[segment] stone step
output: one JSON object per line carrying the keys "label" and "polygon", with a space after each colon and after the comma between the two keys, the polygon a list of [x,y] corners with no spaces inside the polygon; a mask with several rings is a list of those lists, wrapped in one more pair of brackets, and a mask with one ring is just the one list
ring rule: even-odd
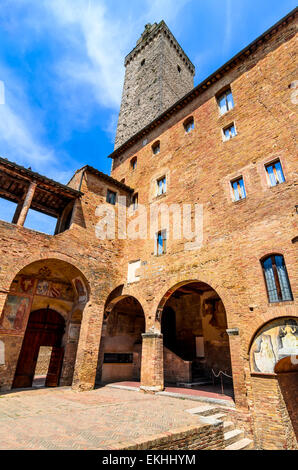
{"label": "stone step", "polygon": [[221,408],[215,405],[201,405],[201,406],[187,410],[186,410],[188,413],[195,414],[202,416],[210,416],[220,412],[221,410]]}
{"label": "stone step", "polygon": [[232,431],[234,428],[234,423],[231,421],[225,421],[224,420],[223,425],[224,432]]}
{"label": "stone step", "polygon": [[247,438],[243,438],[243,439],[237,441],[225,447],[225,450],[248,450],[253,448],[253,441]]}
{"label": "stone step", "polygon": [[228,416],[224,413],[221,412],[213,414],[211,416],[216,419],[223,421],[225,417],[226,419],[227,417]]}
{"label": "stone step", "polygon": [[224,434],[224,438],[225,446],[228,446],[243,438],[243,431],[242,431],[238,429],[233,429],[233,430],[225,432]]}

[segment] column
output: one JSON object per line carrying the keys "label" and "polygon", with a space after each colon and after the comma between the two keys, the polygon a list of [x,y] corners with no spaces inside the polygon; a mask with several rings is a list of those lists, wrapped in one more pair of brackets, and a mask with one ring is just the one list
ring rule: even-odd
{"label": "column", "polygon": [[163,355],[163,335],[159,332],[150,331],[142,334],[143,341],[142,342],[142,352],[141,375],[141,389],[148,392],[154,392],[164,390],[164,378]]}
{"label": "column", "polygon": [[96,376],[99,352],[103,321],[103,306],[100,306],[94,302],[89,302],[84,309],[76,358],[72,389],[78,391],[86,391],[91,390],[94,388]]}
{"label": "column", "polygon": [[28,212],[34,195],[37,184],[35,182],[31,182],[26,195],[20,214],[16,223],[17,225],[22,226],[24,225],[26,218]]}

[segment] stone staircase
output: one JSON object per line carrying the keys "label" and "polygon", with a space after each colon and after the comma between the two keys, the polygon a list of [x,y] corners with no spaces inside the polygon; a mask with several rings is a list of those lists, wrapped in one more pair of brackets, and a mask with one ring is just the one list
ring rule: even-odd
{"label": "stone staircase", "polygon": [[203,404],[197,407],[187,410],[187,412],[200,417],[200,420],[209,424],[214,424],[218,421],[223,421],[224,436],[225,446],[225,450],[248,450],[253,448],[253,442],[251,439],[245,438],[243,430],[236,429],[234,423],[229,420],[229,409],[218,405],[208,404]]}

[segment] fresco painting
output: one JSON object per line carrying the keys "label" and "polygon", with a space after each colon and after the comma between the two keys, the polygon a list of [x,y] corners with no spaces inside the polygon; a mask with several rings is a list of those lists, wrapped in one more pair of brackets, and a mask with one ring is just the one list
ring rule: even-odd
{"label": "fresco painting", "polygon": [[298,320],[291,318],[283,318],[271,322],[261,329],[255,338],[251,347],[250,358],[251,372],[268,373],[274,373],[274,368],[277,362],[287,356],[298,356]]}
{"label": "fresco painting", "polygon": [[3,311],[2,318],[1,327],[8,330],[12,329],[21,330],[22,328],[24,319],[29,306],[30,300],[28,297],[24,297],[8,295]]}
{"label": "fresco painting", "polygon": [[84,284],[81,278],[79,277],[78,277],[73,280],[73,282],[75,287],[78,295],[78,302],[81,303],[86,303],[87,301],[87,292]]}

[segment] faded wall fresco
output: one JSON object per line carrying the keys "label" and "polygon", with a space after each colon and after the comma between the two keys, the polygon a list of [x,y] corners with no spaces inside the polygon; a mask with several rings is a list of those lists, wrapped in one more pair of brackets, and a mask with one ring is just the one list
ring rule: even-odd
{"label": "faded wall fresco", "polygon": [[298,355],[298,319],[290,318],[280,318],[264,326],[256,336],[251,347],[250,354],[250,362],[251,372],[268,373],[274,373],[274,367],[278,361],[285,357]]}
{"label": "faded wall fresco", "polygon": [[30,303],[30,298],[26,297],[18,296],[8,295],[3,311],[0,324],[2,329],[10,330],[14,329],[21,330],[23,326],[23,322]]}

